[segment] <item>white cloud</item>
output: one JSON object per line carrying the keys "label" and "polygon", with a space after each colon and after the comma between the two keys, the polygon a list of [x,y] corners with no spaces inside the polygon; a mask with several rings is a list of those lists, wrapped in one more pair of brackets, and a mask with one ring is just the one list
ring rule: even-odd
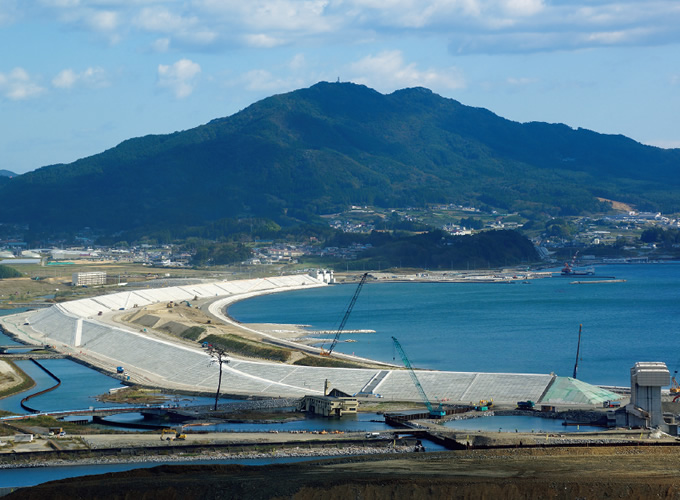
{"label": "white cloud", "polygon": [[377,40],[411,35],[448,37],[452,53],[496,53],[568,50],[606,46],[642,46],[680,43],[680,2],[676,0],[493,0],[160,0],[37,0],[33,1],[0,0],[0,24],[17,16],[34,14],[103,35],[112,41],[138,34],[162,35],[154,46],[158,52],[171,47],[178,49],[232,48],[234,44],[265,49],[286,45],[325,44],[342,41]]}
{"label": "white cloud", "polygon": [[152,47],[154,51],[163,53],[168,51],[170,47],[171,42],[169,38],[165,37],[167,38],[160,38],[154,41],[152,45]]}
{"label": "white cloud", "polygon": [[168,40],[167,45],[168,47],[172,39],[186,42],[193,45],[209,45],[215,42],[219,37],[217,32],[207,26],[209,22],[201,23],[199,19],[194,15],[185,16],[175,13],[164,7],[157,6],[143,8],[133,19],[133,25],[145,32],[156,33],[161,33],[167,35],[163,40]]}
{"label": "white cloud", "polygon": [[158,65],[158,87],[167,88],[171,90],[177,98],[183,98],[187,97],[193,92],[196,78],[201,73],[201,68],[199,64],[187,59],[182,59],[171,65]]}
{"label": "white cloud", "polygon": [[419,69],[415,63],[407,63],[404,59],[402,51],[394,50],[368,56],[350,65],[350,71],[353,75],[352,80],[380,90],[387,91],[405,87],[423,86],[438,91],[465,88],[465,81],[462,74],[457,68],[435,69]]}
{"label": "white cloud", "polygon": [[45,89],[39,86],[23,68],[18,67],[5,74],[0,72],[0,94],[10,100],[23,100],[36,97],[43,93]]}
{"label": "white cloud", "polygon": [[75,87],[77,85],[93,88],[99,88],[108,86],[109,82],[105,72],[102,68],[96,67],[91,67],[79,73],[77,73],[70,68],[61,71],[58,75],[53,78],[52,85],[57,88],[68,89]]}
{"label": "white cloud", "polygon": [[207,17],[241,30],[246,27],[245,33],[251,30],[258,32],[271,30],[278,31],[305,33],[318,33],[330,31],[333,25],[334,16],[329,13],[328,8],[331,4],[342,5],[342,0],[253,0],[246,1],[237,0],[194,0],[193,5]]}
{"label": "white cloud", "polygon": [[80,0],[39,0],[39,3],[43,5],[48,7],[61,8],[71,8],[79,6],[81,4]]}
{"label": "white cloud", "polygon": [[112,11],[94,11],[87,16],[86,21],[91,27],[93,29],[98,32],[110,32],[114,31],[118,28],[119,18],[119,13]]}
{"label": "white cloud", "polygon": [[245,44],[252,47],[261,48],[271,48],[282,45],[286,43],[284,39],[277,38],[264,34],[248,34],[243,37]]}
{"label": "white cloud", "polygon": [[196,25],[198,20],[194,17],[186,18],[174,13],[163,7],[148,7],[141,10],[134,19],[135,24],[144,30],[154,32],[169,33],[177,31],[184,31]]}

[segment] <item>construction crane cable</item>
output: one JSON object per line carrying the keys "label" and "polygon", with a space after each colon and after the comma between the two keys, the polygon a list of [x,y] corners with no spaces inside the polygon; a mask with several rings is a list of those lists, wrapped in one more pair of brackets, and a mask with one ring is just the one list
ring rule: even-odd
{"label": "construction crane cable", "polygon": [[358,286],[356,289],[347,309],[343,317],[339,327],[335,334],[334,338],[331,344],[329,349],[327,351],[322,348],[320,354],[323,356],[330,356],[334,349],[336,345],[348,319],[361,290],[367,278],[368,273],[364,273],[362,276]]}

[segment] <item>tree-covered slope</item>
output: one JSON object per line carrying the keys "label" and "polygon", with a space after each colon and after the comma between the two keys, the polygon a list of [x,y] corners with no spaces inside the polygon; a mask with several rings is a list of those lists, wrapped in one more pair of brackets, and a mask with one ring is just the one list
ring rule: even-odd
{"label": "tree-covered slope", "polygon": [[602,207],[596,196],[637,204],[640,208],[680,212],[680,202],[675,194],[680,183],[680,150],[666,150],[645,146],[621,136],[609,136],[561,125],[510,122],[484,109],[468,107],[420,88],[405,89],[386,96],[366,87],[347,83],[320,83],[309,88],[267,98],[234,115],[183,132],[131,139],[103,153],[65,165],[51,165],[0,183],[0,195],[5,201],[0,222],[25,222],[54,227],[88,226],[112,229],[172,222],[196,224],[225,217],[256,215],[283,221],[292,218],[307,219],[357,203],[391,207],[440,202],[483,204],[498,208],[564,214],[593,211]]}

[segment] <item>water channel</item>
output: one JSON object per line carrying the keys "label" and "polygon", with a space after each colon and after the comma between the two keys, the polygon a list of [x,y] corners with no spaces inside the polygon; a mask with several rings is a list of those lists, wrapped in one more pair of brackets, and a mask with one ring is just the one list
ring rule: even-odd
{"label": "water channel", "polygon": [[258,459],[208,460],[165,462],[155,462],[133,463],[76,465],[39,467],[12,469],[0,469],[0,487],[7,488],[14,488],[34,486],[45,482],[68,478],[132,470],[142,468],[150,468],[165,464],[180,465],[222,464],[263,465],[278,463],[286,463],[319,459],[325,457],[283,457],[281,458]]}

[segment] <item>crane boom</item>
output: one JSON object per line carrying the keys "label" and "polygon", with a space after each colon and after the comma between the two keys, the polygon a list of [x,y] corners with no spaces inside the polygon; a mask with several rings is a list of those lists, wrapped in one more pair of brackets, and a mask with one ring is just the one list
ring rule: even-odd
{"label": "crane boom", "polygon": [[430,414],[430,417],[434,417],[438,418],[445,415],[445,413],[440,402],[438,409],[434,409],[418,379],[416,374],[406,354],[401,345],[395,337],[392,337],[393,342],[396,349],[399,353],[405,366],[408,370],[413,382],[416,387]]}
{"label": "crane boom", "polygon": [[322,348],[320,354],[322,356],[330,356],[334,349],[337,343],[347,321],[354,306],[361,290],[367,278],[368,273],[364,273],[353,296],[345,313],[343,317],[339,327],[331,344],[329,349],[327,351]]}
{"label": "crane boom", "polygon": [[573,378],[576,379],[577,377],[578,363],[580,354],[581,334],[582,328],[582,324],[580,324],[579,327],[578,341],[576,355],[576,359],[573,374]]}

